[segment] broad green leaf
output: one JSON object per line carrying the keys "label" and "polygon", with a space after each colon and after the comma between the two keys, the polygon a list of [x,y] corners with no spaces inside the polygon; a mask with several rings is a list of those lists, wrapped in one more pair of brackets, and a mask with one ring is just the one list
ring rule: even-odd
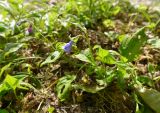
{"label": "broad green leaf", "polygon": [[145,105],[139,105],[137,102],[136,107],[136,112],[134,113],[155,113],[152,109]]}
{"label": "broad green leaf", "polygon": [[86,62],[91,63],[90,59],[86,56],[85,55],[80,53],[80,54],[75,55],[75,59],[76,58],[80,60]]}
{"label": "broad green leaf", "polygon": [[0,96],[3,96],[4,93],[10,90],[13,90],[15,93],[15,91],[17,87],[22,88],[24,88],[20,85],[22,81],[25,77],[25,76],[20,77],[16,78],[16,76],[12,76],[8,75],[6,77],[0,86]]}
{"label": "broad green leaf", "polygon": [[9,3],[20,4],[24,2],[24,0],[15,0],[17,1],[13,0],[8,0]]}
{"label": "broad green leaf", "polygon": [[12,63],[10,63],[6,65],[0,69],[0,79],[2,75],[9,67],[10,67]]}
{"label": "broad green leaf", "polygon": [[61,52],[58,51],[54,51],[56,52],[51,53],[44,62],[41,63],[41,66],[51,63],[52,63],[59,59],[61,56],[62,55]]}
{"label": "broad green leaf", "polygon": [[8,111],[4,109],[0,109],[0,113],[10,113]]}
{"label": "broad green leaf", "polygon": [[73,55],[73,58],[76,58],[82,61],[89,63],[93,63],[91,59],[91,56],[89,48],[88,48],[84,50],[80,53],[76,55]]}
{"label": "broad green leaf", "polygon": [[29,36],[24,38],[23,38],[19,41],[22,43],[28,42],[34,39],[33,37]]}
{"label": "broad green leaf", "polygon": [[97,55],[96,59],[104,63],[109,64],[115,64],[116,62],[116,61],[112,54],[109,54],[111,53],[107,50],[103,49],[100,47],[99,46],[98,51],[96,54]]}
{"label": "broad green leaf", "polygon": [[0,8],[4,10],[2,10],[3,12],[3,14],[5,10],[8,14],[10,14],[10,16],[14,18],[15,17],[14,14],[14,10],[11,8],[9,3],[4,1],[0,1]]}
{"label": "broad green leaf", "polygon": [[157,113],[160,113],[160,92],[157,92],[159,91],[152,89],[142,88],[138,90],[139,95],[141,96],[145,103]]}
{"label": "broad green leaf", "polygon": [[6,46],[4,50],[5,52],[4,56],[7,56],[11,53],[15,52],[21,48],[21,47],[25,45],[22,43],[9,43],[7,44],[6,45]]}
{"label": "broad green leaf", "polygon": [[10,88],[14,90],[16,89],[16,88],[19,84],[19,80],[12,76],[8,75],[7,75],[4,81],[4,83],[7,87],[8,85],[8,88]]}
{"label": "broad green leaf", "polygon": [[59,79],[57,84],[56,87],[56,91],[59,99],[62,101],[66,100],[66,98],[68,98],[70,91],[72,87],[71,83],[76,79],[76,76],[72,75],[67,75]]}
{"label": "broad green leaf", "polygon": [[132,61],[139,55],[140,51],[140,49],[144,44],[147,40],[147,37],[145,33],[145,27],[142,28],[135,33],[132,37],[126,37],[123,39],[120,47],[119,50],[122,56],[126,57],[128,60],[128,61]]}
{"label": "broad green leaf", "polygon": [[96,85],[92,86],[88,86],[80,84],[75,84],[71,86],[76,89],[80,89],[87,92],[92,93],[96,93],[101,90],[105,88],[105,86],[100,86]]}

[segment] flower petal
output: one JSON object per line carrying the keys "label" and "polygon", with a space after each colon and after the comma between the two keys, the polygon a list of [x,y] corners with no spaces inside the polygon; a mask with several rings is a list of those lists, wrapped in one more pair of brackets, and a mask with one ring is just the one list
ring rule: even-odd
{"label": "flower petal", "polygon": [[74,41],[71,41],[64,46],[63,47],[63,48],[66,53],[70,53],[71,51],[72,46],[73,42]]}

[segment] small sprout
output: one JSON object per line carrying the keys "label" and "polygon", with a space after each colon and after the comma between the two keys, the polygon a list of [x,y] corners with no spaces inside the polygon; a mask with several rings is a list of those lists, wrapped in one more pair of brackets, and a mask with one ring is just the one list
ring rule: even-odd
{"label": "small sprout", "polygon": [[63,45],[63,50],[67,53],[69,54],[71,52],[72,44],[73,46],[73,41],[71,41],[68,43],[64,46]]}

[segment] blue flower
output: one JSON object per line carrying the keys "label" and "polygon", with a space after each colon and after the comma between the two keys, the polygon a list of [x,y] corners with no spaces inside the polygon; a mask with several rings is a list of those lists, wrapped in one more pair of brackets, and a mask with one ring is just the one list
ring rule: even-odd
{"label": "blue flower", "polygon": [[67,53],[69,54],[71,52],[72,44],[73,46],[73,41],[71,41],[68,43],[64,46],[63,45],[63,50]]}

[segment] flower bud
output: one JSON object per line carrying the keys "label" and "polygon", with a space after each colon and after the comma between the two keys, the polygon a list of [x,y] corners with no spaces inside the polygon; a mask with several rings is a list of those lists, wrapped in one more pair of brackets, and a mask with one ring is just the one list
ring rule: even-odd
{"label": "flower bud", "polygon": [[71,52],[72,44],[73,46],[73,41],[71,41],[68,43],[64,46],[63,45],[63,50],[67,53],[69,54]]}

